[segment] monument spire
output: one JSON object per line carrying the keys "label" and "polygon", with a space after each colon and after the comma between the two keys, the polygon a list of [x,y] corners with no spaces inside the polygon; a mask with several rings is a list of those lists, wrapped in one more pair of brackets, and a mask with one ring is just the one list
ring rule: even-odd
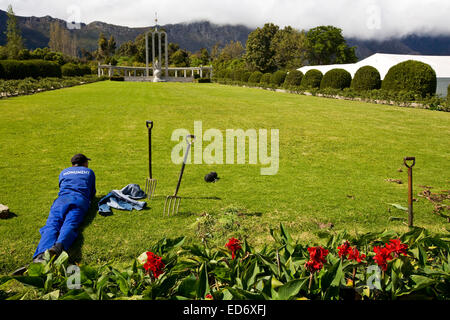
{"label": "monument spire", "polygon": [[157,12],[155,12],[155,31],[158,31],[158,19]]}

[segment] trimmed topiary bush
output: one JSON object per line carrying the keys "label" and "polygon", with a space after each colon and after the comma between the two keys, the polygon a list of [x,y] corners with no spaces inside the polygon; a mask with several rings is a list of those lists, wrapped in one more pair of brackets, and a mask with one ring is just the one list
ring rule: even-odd
{"label": "trimmed topiary bush", "polygon": [[315,69],[310,69],[312,70],[307,71],[303,77],[300,86],[305,89],[319,88],[323,75],[319,70]]}
{"label": "trimmed topiary bush", "polygon": [[61,68],[57,63],[49,61],[39,60],[26,60],[22,61],[14,60],[2,60],[0,63],[3,69],[3,79],[10,79],[15,80],[24,79],[28,77],[36,78],[53,77],[61,77]]}
{"label": "trimmed topiary bush", "polygon": [[435,94],[437,83],[436,74],[431,66],[422,62],[413,60],[408,60],[391,67],[387,74],[382,82],[382,89],[393,91],[408,91],[423,97]]}
{"label": "trimmed topiary bush", "polygon": [[286,71],[278,70],[271,75],[270,83],[276,86],[280,86],[284,83],[287,73]]}
{"label": "trimmed topiary bush", "polygon": [[320,85],[320,89],[324,89],[329,88],[338,89],[342,90],[342,89],[350,87],[352,79],[351,74],[347,71],[346,70],[337,68],[338,69],[333,69],[328,71],[323,77]]}
{"label": "trimmed topiary bush", "polygon": [[381,88],[381,79],[380,74],[377,69],[371,66],[363,66],[357,70],[351,83],[351,88],[357,91],[361,91],[372,90]]}
{"label": "trimmed topiary bush", "polygon": [[263,75],[260,71],[257,71],[253,72],[250,76],[248,80],[249,83],[260,83],[261,79],[261,78]]}
{"label": "trimmed topiary bush", "polygon": [[304,76],[302,72],[298,70],[291,70],[286,76],[284,83],[284,87],[300,86],[303,76]]}
{"label": "trimmed topiary bush", "polygon": [[262,75],[260,82],[260,84],[270,84],[271,82],[271,78],[272,74],[270,73],[266,73]]}

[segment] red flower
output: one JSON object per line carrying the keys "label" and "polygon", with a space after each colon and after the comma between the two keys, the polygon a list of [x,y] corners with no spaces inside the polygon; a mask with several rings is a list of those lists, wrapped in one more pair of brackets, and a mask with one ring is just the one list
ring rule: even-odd
{"label": "red flower", "polygon": [[376,254],[373,258],[380,267],[385,271],[387,270],[387,262],[391,260],[392,260],[392,258],[391,251],[385,247],[381,247],[375,246],[374,249],[374,251]]}
{"label": "red flower", "polygon": [[321,247],[309,247],[308,251],[310,255],[310,260],[306,263],[305,267],[312,273],[316,272],[322,269],[324,263],[326,263],[326,258],[325,258],[328,254],[328,250],[324,249]]}
{"label": "red flower", "polygon": [[235,257],[235,253],[238,251],[242,249],[240,240],[236,239],[233,237],[232,237],[225,246],[226,247],[232,252],[232,258],[234,261]]}
{"label": "red flower", "polygon": [[210,294],[208,294],[204,297],[209,300],[213,300],[213,296]]}
{"label": "red flower", "polygon": [[146,270],[148,274],[151,270],[152,272],[154,277],[157,278],[164,272],[163,269],[165,268],[165,264],[162,262],[162,258],[158,256],[151,252],[146,252],[147,256],[147,261],[143,266],[145,270]]}
{"label": "red flower", "polygon": [[310,259],[317,262],[326,263],[326,259],[325,258],[328,254],[328,250],[325,249],[319,246],[320,247],[311,247],[307,249],[310,255]]}
{"label": "red flower", "polygon": [[408,245],[404,244],[401,243],[400,239],[390,239],[390,244],[386,244],[386,248],[391,252],[394,253],[394,257],[398,257],[401,253],[402,254],[405,256],[407,256],[407,254],[406,250],[408,249]]}
{"label": "red flower", "polygon": [[345,257],[351,253],[351,249],[350,245],[348,241],[345,241],[342,245],[337,247],[339,256],[340,257],[344,256]]}
{"label": "red flower", "polygon": [[348,260],[354,260],[360,263],[366,258],[366,255],[362,254],[358,251],[356,247],[354,247],[350,252],[348,256]]}

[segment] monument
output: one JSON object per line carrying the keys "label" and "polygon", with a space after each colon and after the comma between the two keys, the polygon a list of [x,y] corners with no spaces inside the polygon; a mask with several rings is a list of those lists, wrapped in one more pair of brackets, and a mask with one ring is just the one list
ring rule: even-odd
{"label": "monument", "polygon": [[[158,19],[155,13],[155,27],[154,31],[150,31],[146,32],[145,36],[146,48],[146,76],[148,79],[150,75],[149,72],[149,35],[151,32],[152,40],[152,60],[153,78],[153,82],[160,82],[165,81],[161,78],[162,72],[162,63],[163,59],[162,54],[162,38],[164,37],[164,73],[164,77],[168,78],[168,42],[167,33],[164,31],[158,31]],[[158,53],[157,58],[155,54],[156,49],[156,39],[158,44]]]}

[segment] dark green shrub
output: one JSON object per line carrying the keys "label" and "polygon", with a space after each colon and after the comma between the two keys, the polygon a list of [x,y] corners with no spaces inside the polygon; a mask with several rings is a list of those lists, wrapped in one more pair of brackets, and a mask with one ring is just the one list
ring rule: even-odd
{"label": "dark green shrub", "polygon": [[211,79],[206,77],[202,77],[204,78],[199,78],[195,81],[198,83],[211,83]]}
{"label": "dark green shrub", "polygon": [[260,84],[270,84],[271,82],[271,78],[272,74],[270,73],[266,73],[264,74],[263,74],[260,80]]}
{"label": "dark green shrub", "polygon": [[274,72],[271,77],[270,83],[276,86],[280,86],[284,83],[287,73],[286,71],[279,70],[275,72]]}
{"label": "dark green shrub", "polygon": [[437,83],[436,74],[432,67],[425,63],[413,60],[408,60],[391,67],[387,74],[382,82],[382,89],[396,91],[410,91],[423,97],[435,94]]}
{"label": "dark green shrub", "polygon": [[351,74],[347,71],[346,70],[337,68],[338,69],[333,69],[328,71],[323,77],[320,85],[320,89],[330,88],[339,89],[343,90],[342,89],[350,87],[352,81]]}
{"label": "dark green shrub", "polygon": [[300,86],[303,76],[304,76],[302,72],[298,70],[291,70],[286,76],[284,83],[284,87],[287,87]]}
{"label": "dark green shrub", "polygon": [[61,77],[61,68],[57,63],[49,61],[39,60],[27,60],[23,61],[13,60],[4,60],[0,62],[3,69],[3,79],[24,79],[28,77],[36,78],[53,77]]}
{"label": "dark green shrub", "polygon": [[226,70],[225,70],[224,74],[224,78],[228,79],[233,80],[233,74],[234,74],[233,70],[228,69]]}
{"label": "dark green shrub", "polygon": [[243,73],[240,81],[245,82],[249,82],[249,79],[252,73],[248,71],[244,71]]}
{"label": "dark green shrub", "polygon": [[111,79],[109,80],[114,81],[124,81],[124,77],[122,76],[113,76],[109,78]]}
{"label": "dark green shrub", "polygon": [[307,71],[303,77],[301,83],[301,88],[306,89],[319,88],[323,75],[319,70],[315,69],[310,69],[312,70]]}
{"label": "dark green shrub", "polygon": [[79,65],[72,63],[67,63],[61,67],[62,75],[71,77],[76,76],[83,76],[89,74],[91,74],[91,70],[89,66],[85,65]]}
{"label": "dark green shrub", "polygon": [[360,91],[372,90],[381,88],[381,79],[380,74],[377,69],[371,66],[363,66],[357,70],[351,83],[351,88],[355,90]]}
{"label": "dark green shrub", "polygon": [[248,80],[249,83],[260,83],[261,79],[261,78],[263,75],[260,71],[257,71],[253,72],[250,76]]}
{"label": "dark green shrub", "polygon": [[233,71],[233,76],[232,80],[237,81],[241,81],[242,77],[243,77],[243,73],[246,71],[241,69],[237,69]]}
{"label": "dark green shrub", "polygon": [[0,79],[4,79],[6,78],[5,71],[2,64],[0,64]]}

